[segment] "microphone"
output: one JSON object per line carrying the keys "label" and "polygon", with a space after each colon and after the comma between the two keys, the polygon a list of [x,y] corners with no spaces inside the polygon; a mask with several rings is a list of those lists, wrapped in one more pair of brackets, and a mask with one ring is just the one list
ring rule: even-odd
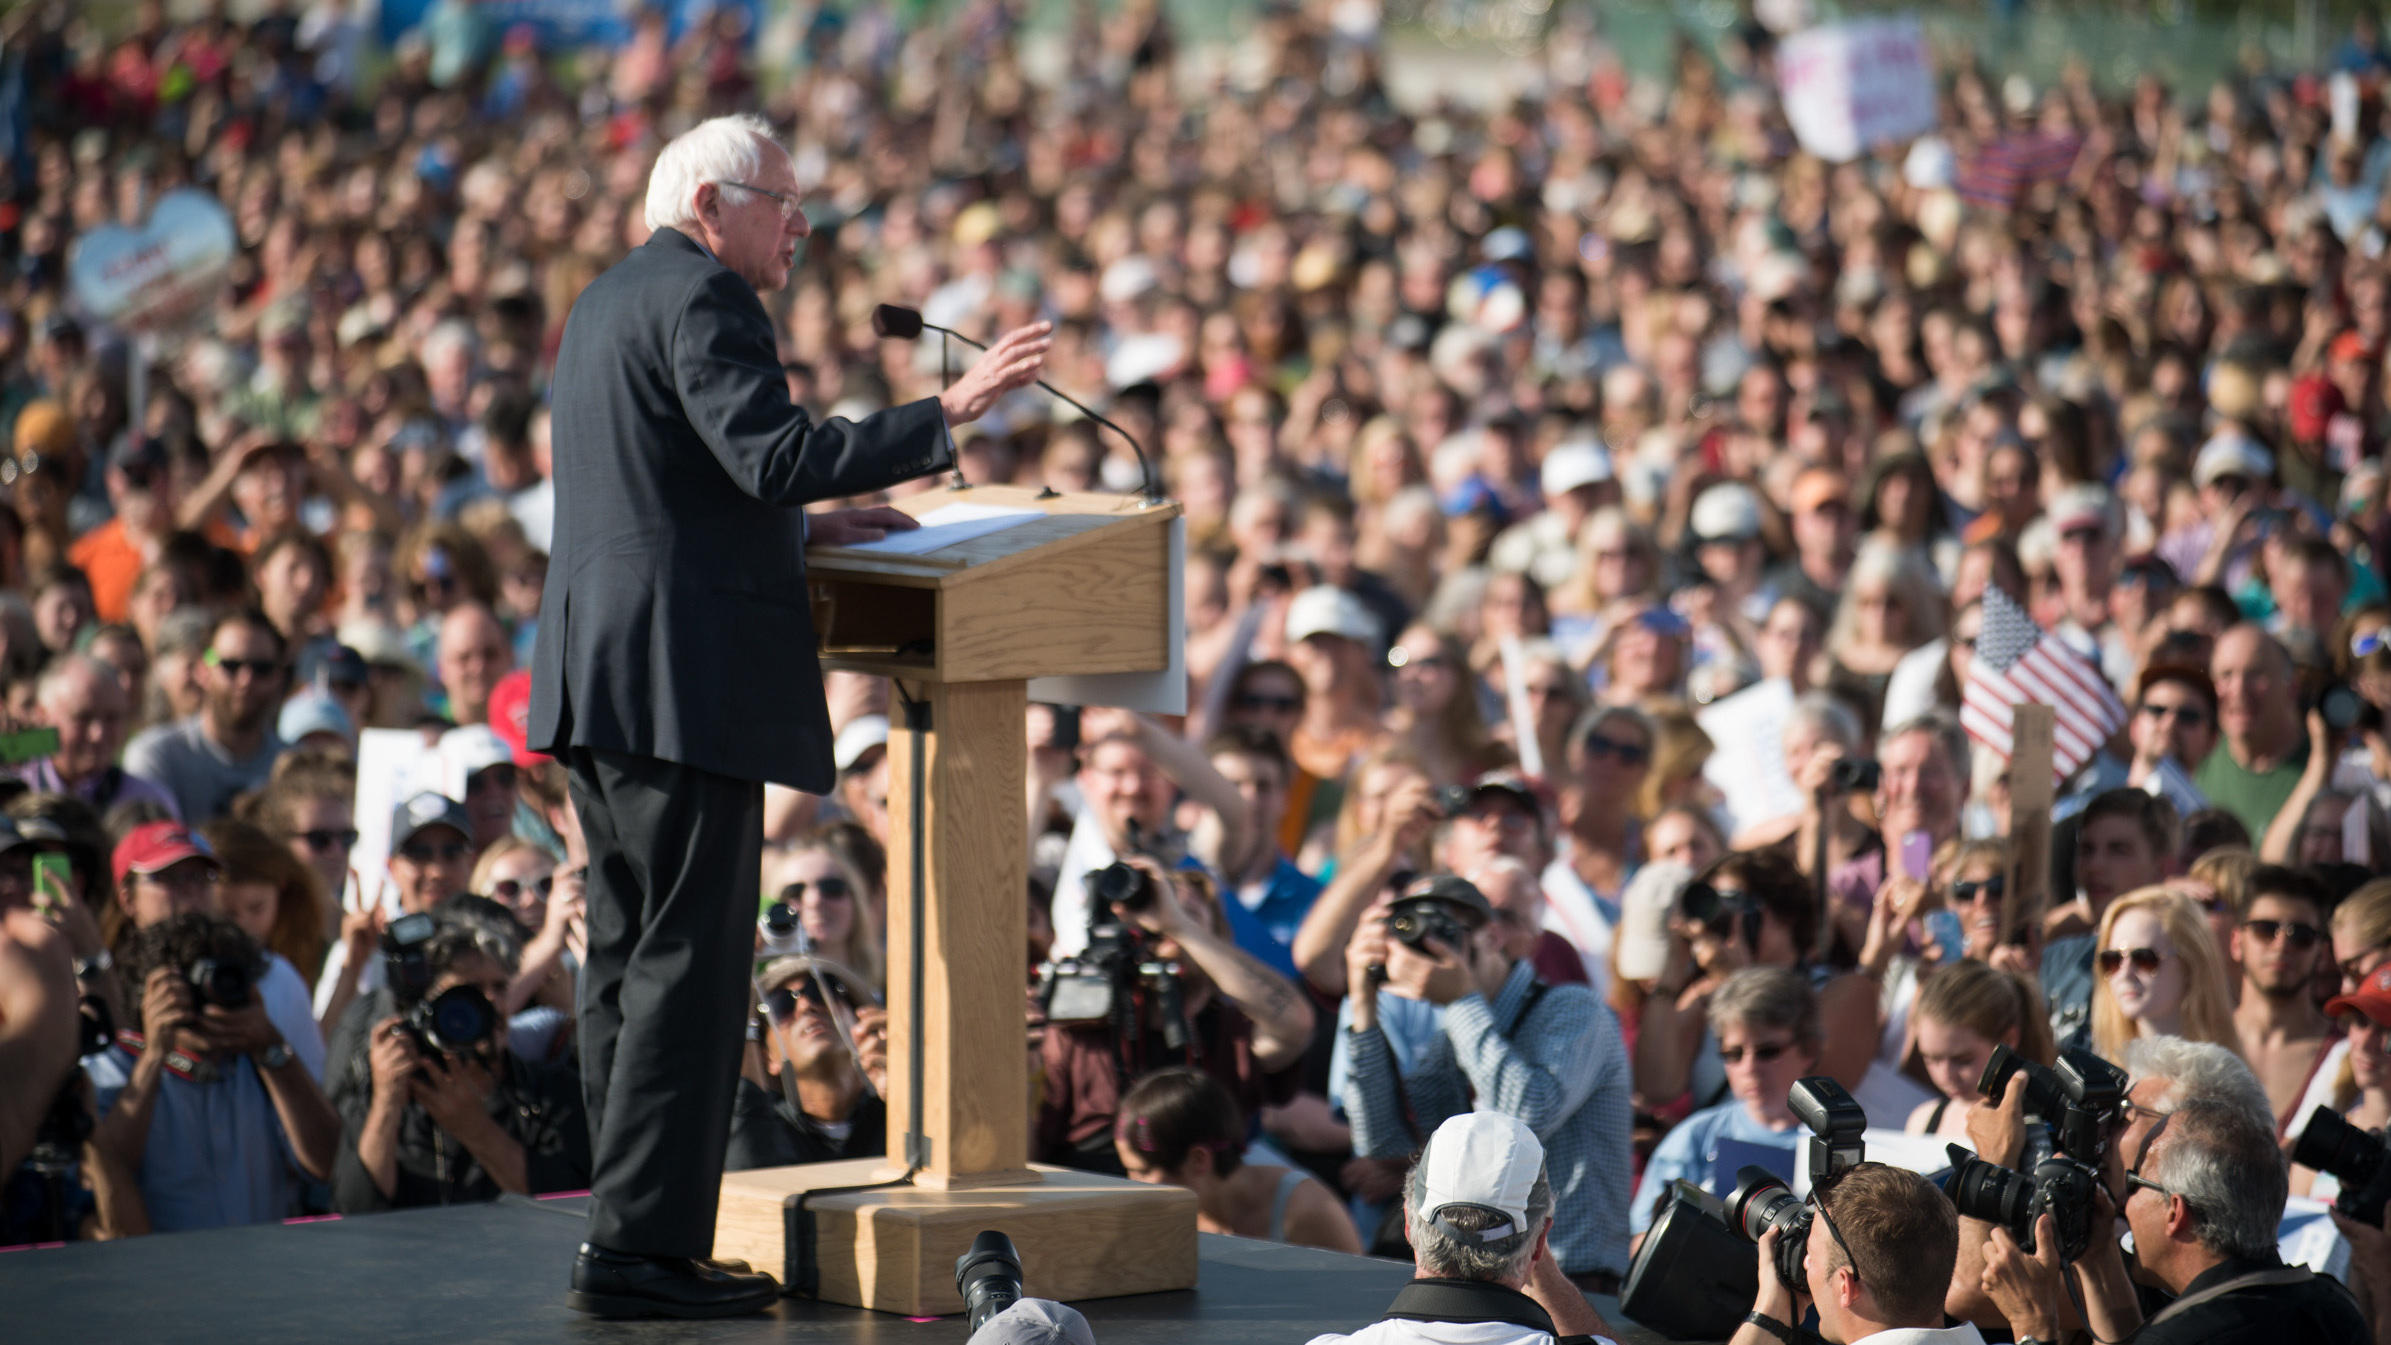
{"label": "microphone", "polygon": [[[940,333],[983,351],[989,349],[985,344],[958,331],[926,322],[918,309],[883,303],[873,310],[871,325],[875,335],[884,339],[915,340],[927,331]],[[1149,458],[1141,444],[1120,426],[1041,378],[1035,385],[1081,412],[1091,421],[1115,433],[1130,445],[1138,460],[1142,483],[1141,497],[1146,504],[1161,503],[1166,499]]]}

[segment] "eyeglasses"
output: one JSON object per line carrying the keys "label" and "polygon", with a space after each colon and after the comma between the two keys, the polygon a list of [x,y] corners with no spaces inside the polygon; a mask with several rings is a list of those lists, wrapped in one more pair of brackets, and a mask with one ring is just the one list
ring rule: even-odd
{"label": "eyeglasses", "polygon": [[2272,942],[2281,936],[2294,950],[2305,950],[2317,945],[2324,933],[2315,926],[2301,922],[2281,921],[2266,919],[2252,919],[2244,922],[2242,928],[2262,941]]}
{"label": "eyeglasses", "polygon": [[553,873],[528,884],[520,880],[509,878],[492,882],[490,895],[503,901],[511,902],[519,899],[525,891],[535,892],[540,898],[546,898],[552,894],[555,879]]}
{"label": "eyeglasses", "polygon": [[[846,879],[835,876],[826,876],[812,882],[811,887],[819,897],[825,900],[850,899],[854,893]],[[795,908],[808,890],[809,883],[802,881],[786,884],[780,893],[780,900],[785,904]]]}
{"label": "eyeglasses", "polygon": [[1984,879],[1953,882],[1951,886],[1951,899],[1954,905],[1971,904],[1981,898],[1996,901],[2001,900],[2005,894],[2005,876],[1997,874]]}
{"label": "eyeglasses", "polygon": [[41,453],[28,453],[18,457],[0,458],[0,485],[14,485],[21,479],[29,479],[42,470],[47,463],[56,459],[46,459]]}
{"label": "eyeglasses", "polygon": [[2204,709],[2186,705],[2170,705],[2152,702],[2143,702],[2138,708],[2138,712],[2145,717],[2155,720],[2162,720],[2172,717],[2191,729],[2205,726],[2210,718]]}
{"label": "eyeglasses", "polygon": [[1791,1043],[1767,1043],[1747,1046],[1725,1047],[1717,1048],[1723,1064],[1740,1065],[1748,1055],[1757,1063],[1764,1064],[1773,1063],[1792,1049]]}
{"label": "eyeglasses", "polygon": [[2097,962],[2100,973],[2105,977],[2114,975],[2129,962],[2140,973],[2154,975],[2166,960],[2167,954],[2155,948],[2140,947],[2129,949],[2106,949],[2099,952]]}
{"label": "eyeglasses", "polygon": [[2352,984],[2359,982],[2373,969],[2375,956],[2387,949],[2391,949],[2391,941],[2385,941],[2372,946],[2350,959],[2338,962],[2337,967],[2346,982]]}
{"label": "eyeglasses", "polygon": [[[853,1009],[854,1003],[842,984],[833,979],[810,974],[801,977],[790,985],[777,988],[765,995],[763,1001],[765,1012],[776,1022],[786,1022],[796,1016],[798,1002],[802,1000],[826,1011],[829,999],[835,998],[843,1005]],[[827,998],[824,989],[826,984],[829,988]]]}
{"label": "eyeglasses", "polygon": [[1849,1243],[1841,1233],[1825,1202],[1825,1192],[1832,1189],[1832,1184],[1813,1192],[1812,1203],[1819,1215],[1819,1222],[1824,1224],[1833,1240],[1842,1253],[1846,1263],[1856,1280],[1865,1285],[1865,1277],[1858,1269],[1856,1257]]}
{"label": "eyeglasses", "polygon": [[308,849],[317,853],[345,852],[353,848],[360,840],[360,833],[355,829],[311,829],[296,834]]}
{"label": "eyeglasses", "polygon": [[278,659],[244,659],[225,656],[212,649],[205,654],[203,661],[206,665],[222,671],[227,677],[237,679],[245,674],[250,675],[262,680],[278,674],[285,665]]}
{"label": "eyeglasses", "polygon": [[1302,710],[1303,702],[1300,697],[1284,696],[1273,696],[1255,693],[1240,693],[1231,699],[1232,708],[1243,711],[1268,711],[1282,713],[1293,713]]}
{"label": "eyeglasses", "polygon": [[411,863],[420,864],[462,861],[470,852],[470,847],[465,842],[453,841],[444,843],[410,842],[401,846],[398,853]]}
{"label": "eyeglasses", "polygon": [[1648,764],[1651,754],[1649,748],[1638,744],[1624,743],[1590,732],[1580,743],[1589,759],[1609,758],[1631,767]]}
{"label": "eyeglasses", "polygon": [[[2173,1197],[2180,1194],[2171,1189],[2141,1176],[2141,1169],[2170,1121],[2173,1113],[2152,1113],[2157,1115],[2157,1122],[2144,1137],[2131,1165],[2124,1174],[2129,1200],[2134,1189],[2145,1188],[2158,1193],[2165,1197]],[[2150,1110],[2136,1106],[2134,1110],[2144,1112]]]}
{"label": "eyeglasses", "polygon": [[792,222],[802,215],[801,203],[795,195],[776,191],[741,182],[725,182],[718,185],[733,187],[770,199],[778,205],[780,215],[784,223]]}

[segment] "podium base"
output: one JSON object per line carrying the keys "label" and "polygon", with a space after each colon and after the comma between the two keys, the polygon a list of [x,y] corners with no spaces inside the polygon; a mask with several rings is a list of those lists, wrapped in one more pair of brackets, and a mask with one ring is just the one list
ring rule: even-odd
{"label": "podium base", "polygon": [[[809,1198],[804,1213],[813,1221],[814,1296],[820,1300],[911,1316],[951,1315],[964,1310],[954,1285],[954,1265],[982,1229],[998,1229],[1012,1239],[1022,1256],[1028,1294],[1067,1301],[1193,1288],[1197,1279],[1197,1200],[1193,1192],[1034,1164],[1027,1183],[936,1190],[904,1185]],[[796,1288],[800,1277],[797,1200],[803,1194],[888,1180],[894,1175],[879,1158],[729,1173],[723,1178],[714,1255],[745,1260]]]}

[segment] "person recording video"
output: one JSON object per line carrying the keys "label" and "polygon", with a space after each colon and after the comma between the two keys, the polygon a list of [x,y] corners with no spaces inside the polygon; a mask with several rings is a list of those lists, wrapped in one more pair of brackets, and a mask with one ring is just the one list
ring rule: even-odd
{"label": "person recording video", "polygon": [[1980,1345],[1983,1336],[1967,1321],[1945,1327],[1944,1290],[1951,1277],[1958,1244],[1958,1215],[1949,1198],[1923,1176],[1885,1164],[1863,1162],[1837,1175],[1824,1189],[1814,1187],[1810,1197],[1816,1212],[1801,1261],[1801,1284],[1789,1286],[1777,1269],[1782,1230],[1772,1226],[1760,1238],[1757,1251],[1758,1285],[1752,1308],[1729,1345],[1799,1345],[1799,1300],[1808,1299],[1818,1311],[1817,1335],[1833,1345],[1896,1345]]}
{"label": "person recording video", "polygon": [[726,1157],[727,1172],[874,1156],[886,1152],[886,1015],[857,974],[823,959],[799,956],[776,959],[756,979],[762,998],[750,1028],[750,1050],[737,1090]]}
{"label": "person recording video", "polygon": [[1037,1160],[1117,1175],[1123,1172],[1113,1142],[1113,1125],[1127,1080],[1172,1063],[1195,1065],[1223,1081],[1245,1115],[1291,1100],[1301,1084],[1295,1066],[1312,1037],[1312,1005],[1295,985],[1241,949],[1223,932],[1218,897],[1201,871],[1168,870],[1151,858],[1135,856],[1091,875],[1089,899],[1096,921],[1085,950],[1050,966],[1039,991],[1048,1020],[1040,1048],[1045,1085],[1032,1141]]}
{"label": "person recording video", "polygon": [[375,1021],[367,1037],[368,1083],[342,1095],[342,1140],[333,1176],[334,1204],[343,1214],[490,1200],[504,1193],[533,1194],[585,1188],[590,1172],[589,1130],[576,1077],[567,1068],[527,1064],[507,1049],[508,1019],[499,1009],[515,971],[515,949],[503,939],[464,922],[442,919],[427,939],[392,957],[394,983],[391,997],[397,1012]]}

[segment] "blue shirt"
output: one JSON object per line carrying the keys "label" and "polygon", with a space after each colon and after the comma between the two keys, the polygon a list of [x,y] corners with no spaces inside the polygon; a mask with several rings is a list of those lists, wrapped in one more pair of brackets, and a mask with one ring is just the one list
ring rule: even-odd
{"label": "blue shirt", "polygon": [[1803,1133],[1798,1124],[1779,1131],[1754,1118],[1740,1100],[1731,1099],[1693,1114],[1663,1137],[1650,1157],[1632,1203],[1630,1226],[1638,1234],[1650,1229],[1659,1200],[1672,1181],[1684,1180],[1708,1189],[1712,1186],[1718,1146],[1723,1139],[1794,1149]]}
{"label": "blue shirt", "polygon": [[1221,904],[1230,934],[1239,948],[1290,979],[1300,979],[1291,951],[1293,936],[1324,886],[1282,854],[1265,882],[1231,890]]}
{"label": "blue shirt", "polygon": [[1441,1030],[1424,1042],[1413,1068],[1398,1082],[1382,1030],[1352,1031],[1344,1096],[1356,1154],[1380,1158],[1407,1156],[1445,1119],[1470,1110],[1496,1111],[1518,1118],[1541,1139],[1556,1207],[1551,1249],[1565,1273],[1626,1272],[1629,1234],[1623,1210],[1633,1183],[1631,1081],[1628,1059],[1616,1016],[1583,985],[1549,986],[1529,1004],[1538,983],[1531,965],[1520,961],[1493,1000],[1474,992],[1443,1006]]}
{"label": "blue shirt", "polygon": [[[221,1063],[221,1077],[212,1083],[197,1083],[169,1072],[162,1073],[146,1146],[136,1177],[154,1231],[168,1232],[278,1221],[295,1214],[303,1176],[263,1082],[247,1057]],[[104,1116],[130,1081],[136,1055],[121,1043],[82,1062],[95,1088],[95,1113]]]}

